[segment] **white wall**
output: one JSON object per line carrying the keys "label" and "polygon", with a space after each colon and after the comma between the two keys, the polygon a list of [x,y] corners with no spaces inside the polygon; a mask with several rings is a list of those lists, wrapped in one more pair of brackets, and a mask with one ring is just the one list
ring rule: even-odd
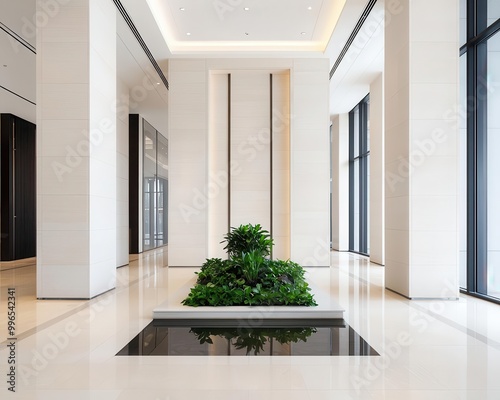
{"label": "white wall", "polygon": [[230,73],[222,71],[210,71],[209,88],[209,180],[208,185],[209,253],[223,258],[227,256],[220,242],[230,228],[243,224],[259,224],[270,233],[274,241],[272,252],[272,258],[290,259],[290,76],[289,71],[241,70]]}
{"label": "white wall", "polygon": [[272,99],[273,102],[272,107],[273,112],[272,119],[273,155],[272,165],[273,181],[272,190],[273,208],[272,215],[273,223],[272,234],[274,242],[273,253],[272,255],[274,259],[289,259],[291,254],[290,242],[290,154],[290,74],[289,71],[283,73],[273,74]]}
{"label": "white wall", "polygon": [[332,249],[339,251],[349,251],[349,117],[347,113],[336,116],[332,121]]}
{"label": "white wall", "polygon": [[229,178],[228,157],[229,135],[229,74],[215,71],[209,74],[209,135],[208,160],[209,164],[208,185],[212,188],[214,194],[208,203],[208,228],[209,232],[208,241],[208,258],[217,258],[226,259],[227,255],[220,242],[229,229]]}
{"label": "white wall", "polygon": [[170,88],[169,92],[168,125],[170,152],[170,181],[169,200],[169,266],[200,266],[207,256],[208,246],[208,196],[207,192],[208,140],[208,74],[205,60],[172,60],[169,64],[169,76]]}
{"label": "white wall", "polygon": [[265,230],[271,231],[271,193],[270,189],[271,181],[271,160],[270,153],[271,149],[270,130],[270,80],[269,73],[257,71],[235,71],[231,74],[231,110],[230,114],[231,124],[230,165],[237,165],[238,170],[230,174],[230,226],[235,227],[245,224],[261,224]]}
{"label": "white wall", "polygon": [[386,26],[385,45],[385,104],[386,146],[386,287],[411,298],[455,298],[458,294],[457,165],[458,122],[453,111],[458,103],[458,0],[443,0],[438,3],[429,0],[415,1],[403,0],[401,4],[402,12],[392,16],[392,22]]}
{"label": "white wall", "polygon": [[370,261],[379,264],[384,265],[385,261],[385,213],[384,146],[384,104],[383,81],[383,75],[381,74],[370,84],[370,110],[369,114],[370,120],[370,150],[369,205],[369,216],[370,220],[369,225]]}
{"label": "white wall", "polygon": [[[212,248],[209,242],[209,212],[210,204],[208,190],[209,178],[207,172],[209,150],[208,135],[209,117],[213,110],[213,104],[209,107],[209,75],[211,71],[237,72],[243,70],[290,71],[290,177],[291,258],[306,265],[329,265],[329,176],[328,63],[327,59],[295,60],[280,59],[266,60],[251,59],[247,60],[183,60],[173,59],[169,64],[169,76],[171,84],[169,95],[169,132],[171,148],[171,186],[176,189],[174,194],[171,190],[169,214],[171,240],[169,244],[170,265],[186,266],[202,264]],[[249,102],[258,100],[255,93],[248,92]],[[215,240],[210,233],[210,240]]]}
{"label": "white wall", "polygon": [[116,193],[116,223],[117,246],[116,250],[117,266],[122,266],[129,263],[129,111],[128,103],[129,93],[129,87],[117,77],[117,98],[120,102],[117,108],[116,143],[116,173],[117,188]]}
{"label": "white wall", "polygon": [[330,265],[329,202],[329,188],[330,184],[329,157],[329,64],[328,59],[298,59],[293,61],[293,67],[291,71],[291,207],[291,258],[304,265]]}

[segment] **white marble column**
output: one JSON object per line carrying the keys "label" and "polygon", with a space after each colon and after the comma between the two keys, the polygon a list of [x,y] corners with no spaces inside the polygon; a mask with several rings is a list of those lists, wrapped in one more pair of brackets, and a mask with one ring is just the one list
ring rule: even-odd
{"label": "white marble column", "polygon": [[[457,174],[458,169],[457,156],[458,123],[455,110],[458,103],[459,82],[458,77],[458,0],[420,0],[416,1],[400,0],[400,5],[396,13],[388,9],[392,19],[387,23],[385,35],[385,130],[386,258],[386,287],[409,298],[455,298],[458,294]],[[391,7],[391,2],[386,2],[386,8]]]}
{"label": "white marble column", "polygon": [[329,68],[328,59],[295,59],[293,63],[293,69],[291,77],[291,141],[290,145],[291,163],[291,259],[305,266],[330,266],[329,201],[329,180],[330,176],[329,165]]}
{"label": "white marble column", "polygon": [[42,298],[91,298],[116,287],[117,236],[116,189],[117,185],[116,162],[116,9],[112,1],[92,0],[73,0],[57,3],[57,7],[47,11],[55,2],[43,0],[37,2],[37,13],[48,15],[37,27],[37,273],[37,297]]}

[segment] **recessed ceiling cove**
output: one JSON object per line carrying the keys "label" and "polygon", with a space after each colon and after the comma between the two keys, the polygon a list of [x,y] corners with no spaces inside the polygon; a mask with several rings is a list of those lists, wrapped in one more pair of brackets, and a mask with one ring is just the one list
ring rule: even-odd
{"label": "recessed ceiling cove", "polygon": [[146,0],[172,54],[201,53],[234,51],[243,52],[282,51],[286,52],[295,51],[323,52],[328,44],[330,37],[347,0],[167,0]]}

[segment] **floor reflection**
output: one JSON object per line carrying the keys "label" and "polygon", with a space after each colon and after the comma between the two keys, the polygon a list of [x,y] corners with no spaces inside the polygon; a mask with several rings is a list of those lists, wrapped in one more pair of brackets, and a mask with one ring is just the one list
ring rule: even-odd
{"label": "floor reflection", "polygon": [[379,355],[361,336],[343,321],[333,320],[327,321],[300,321],[301,326],[296,326],[297,322],[293,323],[276,323],[276,325],[253,327],[236,320],[230,321],[203,321],[203,326],[200,326],[200,321],[174,321],[163,320],[152,322],[116,355],[121,356],[368,356]]}

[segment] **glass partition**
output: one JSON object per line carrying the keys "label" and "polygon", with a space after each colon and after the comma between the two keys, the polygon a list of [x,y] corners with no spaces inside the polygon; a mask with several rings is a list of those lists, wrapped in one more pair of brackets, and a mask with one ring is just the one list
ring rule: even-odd
{"label": "glass partition", "polygon": [[167,224],[168,172],[168,140],[164,137],[151,125],[147,121],[143,120],[143,136],[144,140],[143,144],[144,148],[143,157],[143,250],[146,251],[167,244]]}

